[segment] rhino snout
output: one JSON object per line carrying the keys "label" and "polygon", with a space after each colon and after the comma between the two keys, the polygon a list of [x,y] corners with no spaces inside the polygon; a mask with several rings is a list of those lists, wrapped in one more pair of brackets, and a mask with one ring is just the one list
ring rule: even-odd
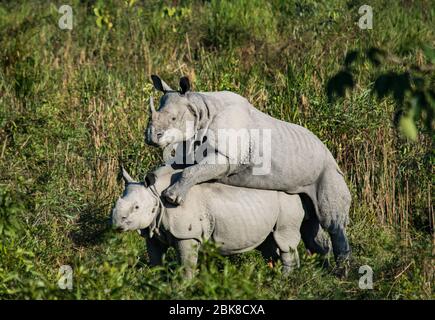
{"label": "rhino snout", "polygon": [[153,146],[158,146],[158,142],[161,137],[163,136],[163,132],[161,131],[157,131],[151,126],[149,126],[146,131],[146,135],[145,139],[147,144]]}

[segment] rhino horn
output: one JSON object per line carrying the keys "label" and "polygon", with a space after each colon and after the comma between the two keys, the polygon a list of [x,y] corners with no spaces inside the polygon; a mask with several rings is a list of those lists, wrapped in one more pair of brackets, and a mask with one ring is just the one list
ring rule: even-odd
{"label": "rhino horn", "polygon": [[150,100],[150,109],[151,115],[155,114],[156,111],[154,105],[153,97],[151,95]]}
{"label": "rhino horn", "polygon": [[122,176],[126,184],[134,182],[134,180],[132,178],[127,172],[122,165],[121,168]]}

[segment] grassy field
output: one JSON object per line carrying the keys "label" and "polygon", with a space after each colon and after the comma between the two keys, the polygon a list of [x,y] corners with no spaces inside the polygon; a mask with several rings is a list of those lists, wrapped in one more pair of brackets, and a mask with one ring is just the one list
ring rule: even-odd
{"label": "grassy field", "polygon": [[[73,8],[73,30],[61,30],[58,25],[60,2],[36,1],[0,1],[0,299],[365,299],[434,299],[434,280],[433,135],[422,127],[416,141],[408,141],[393,126],[394,101],[390,99],[377,100],[372,93],[373,78],[378,71],[369,63],[360,64],[357,70],[358,84],[353,92],[333,102],[328,101],[325,89],[327,82],[340,69],[347,51],[380,46],[408,63],[427,64],[422,45],[435,46],[435,7],[431,0],[375,1],[342,0],[320,1],[309,0],[161,1],[64,1]],[[300,244],[301,268],[285,279],[277,268],[272,269],[254,252],[227,258],[220,257],[211,244],[201,251],[199,273],[196,279],[189,282],[182,279],[180,270],[172,261],[173,251],[162,268],[148,268],[144,241],[136,233],[120,234],[112,232],[107,224],[111,209],[124,185],[117,179],[120,161],[136,179],[162,162],[160,151],[144,144],[144,131],[148,117],[148,98],[153,91],[150,76],[154,72],[175,87],[181,75],[188,75],[197,91],[232,90],[248,98],[256,108],[277,118],[307,126],[327,144],[344,172],[353,197],[348,233],[353,250],[352,269],[348,279],[340,279],[319,265],[321,258],[307,255]],[[358,8],[367,2],[373,7],[373,30],[360,30]],[[365,291],[358,287],[360,265],[369,265],[374,271],[374,289]],[[58,289],[59,267],[68,264],[73,268],[73,290]]]}

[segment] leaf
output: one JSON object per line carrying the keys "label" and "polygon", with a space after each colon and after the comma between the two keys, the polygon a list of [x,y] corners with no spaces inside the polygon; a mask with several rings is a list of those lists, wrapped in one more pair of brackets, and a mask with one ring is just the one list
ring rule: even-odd
{"label": "leaf", "polygon": [[339,72],[328,81],[326,90],[327,92],[329,102],[330,101],[332,101],[335,96],[342,97],[344,97],[346,90],[347,89],[351,89],[355,86],[352,74],[349,71],[343,70]]}
{"label": "leaf", "polygon": [[395,75],[389,74],[384,74],[382,75],[381,75],[375,80],[374,85],[374,89],[379,98],[383,98],[383,97],[387,96],[392,89],[391,86],[392,88],[391,82],[392,84],[392,77]]}
{"label": "leaf", "polygon": [[395,72],[390,72],[381,75],[375,80],[374,89],[379,98],[383,98],[392,93],[393,97],[395,100],[398,106],[402,105],[406,92],[410,90],[410,75],[406,72],[399,74]]}
{"label": "leaf", "polygon": [[385,56],[385,52],[379,48],[373,47],[366,51],[366,53],[368,58],[375,66],[379,66],[381,63],[382,58],[386,57]]}
{"label": "leaf", "polygon": [[417,137],[418,132],[413,119],[411,115],[405,115],[407,116],[402,116],[400,120],[399,125],[401,132],[408,138],[414,141],[418,138]]}
{"label": "leaf", "polygon": [[101,15],[99,11],[99,8],[95,7],[94,7],[93,11],[94,13],[97,17],[101,17]]}
{"label": "leaf", "polygon": [[99,28],[102,28],[102,24],[103,18],[100,16],[96,19],[96,23]]}
{"label": "leaf", "polygon": [[353,50],[353,51],[348,52],[345,58],[344,64],[346,67],[350,67],[351,64],[357,59],[359,54],[357,50]]}

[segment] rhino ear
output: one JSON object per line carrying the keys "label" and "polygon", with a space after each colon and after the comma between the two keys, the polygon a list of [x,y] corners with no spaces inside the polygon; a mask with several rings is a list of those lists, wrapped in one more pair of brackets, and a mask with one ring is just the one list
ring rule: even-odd
{"label": "rhino ear", "polygon": [[155,184],[156,178],[155,174],[151,172],[152,173],[148,173],[145,177],[144,182],[145,187],[149,187]]}
{"label": "rhino ear", "polygon": [[188,77],[184,76],[180,78],[180,86],[181,90],[180,93],[184,94],[188,91],[190,90],[190,83]]}
{"label": "rhino ear", "polygon": [[173,91],[169,85],[167,84],[156,75],[151,75],[151,76],[155,89],[160,91],[164,93],[168,91]]}

